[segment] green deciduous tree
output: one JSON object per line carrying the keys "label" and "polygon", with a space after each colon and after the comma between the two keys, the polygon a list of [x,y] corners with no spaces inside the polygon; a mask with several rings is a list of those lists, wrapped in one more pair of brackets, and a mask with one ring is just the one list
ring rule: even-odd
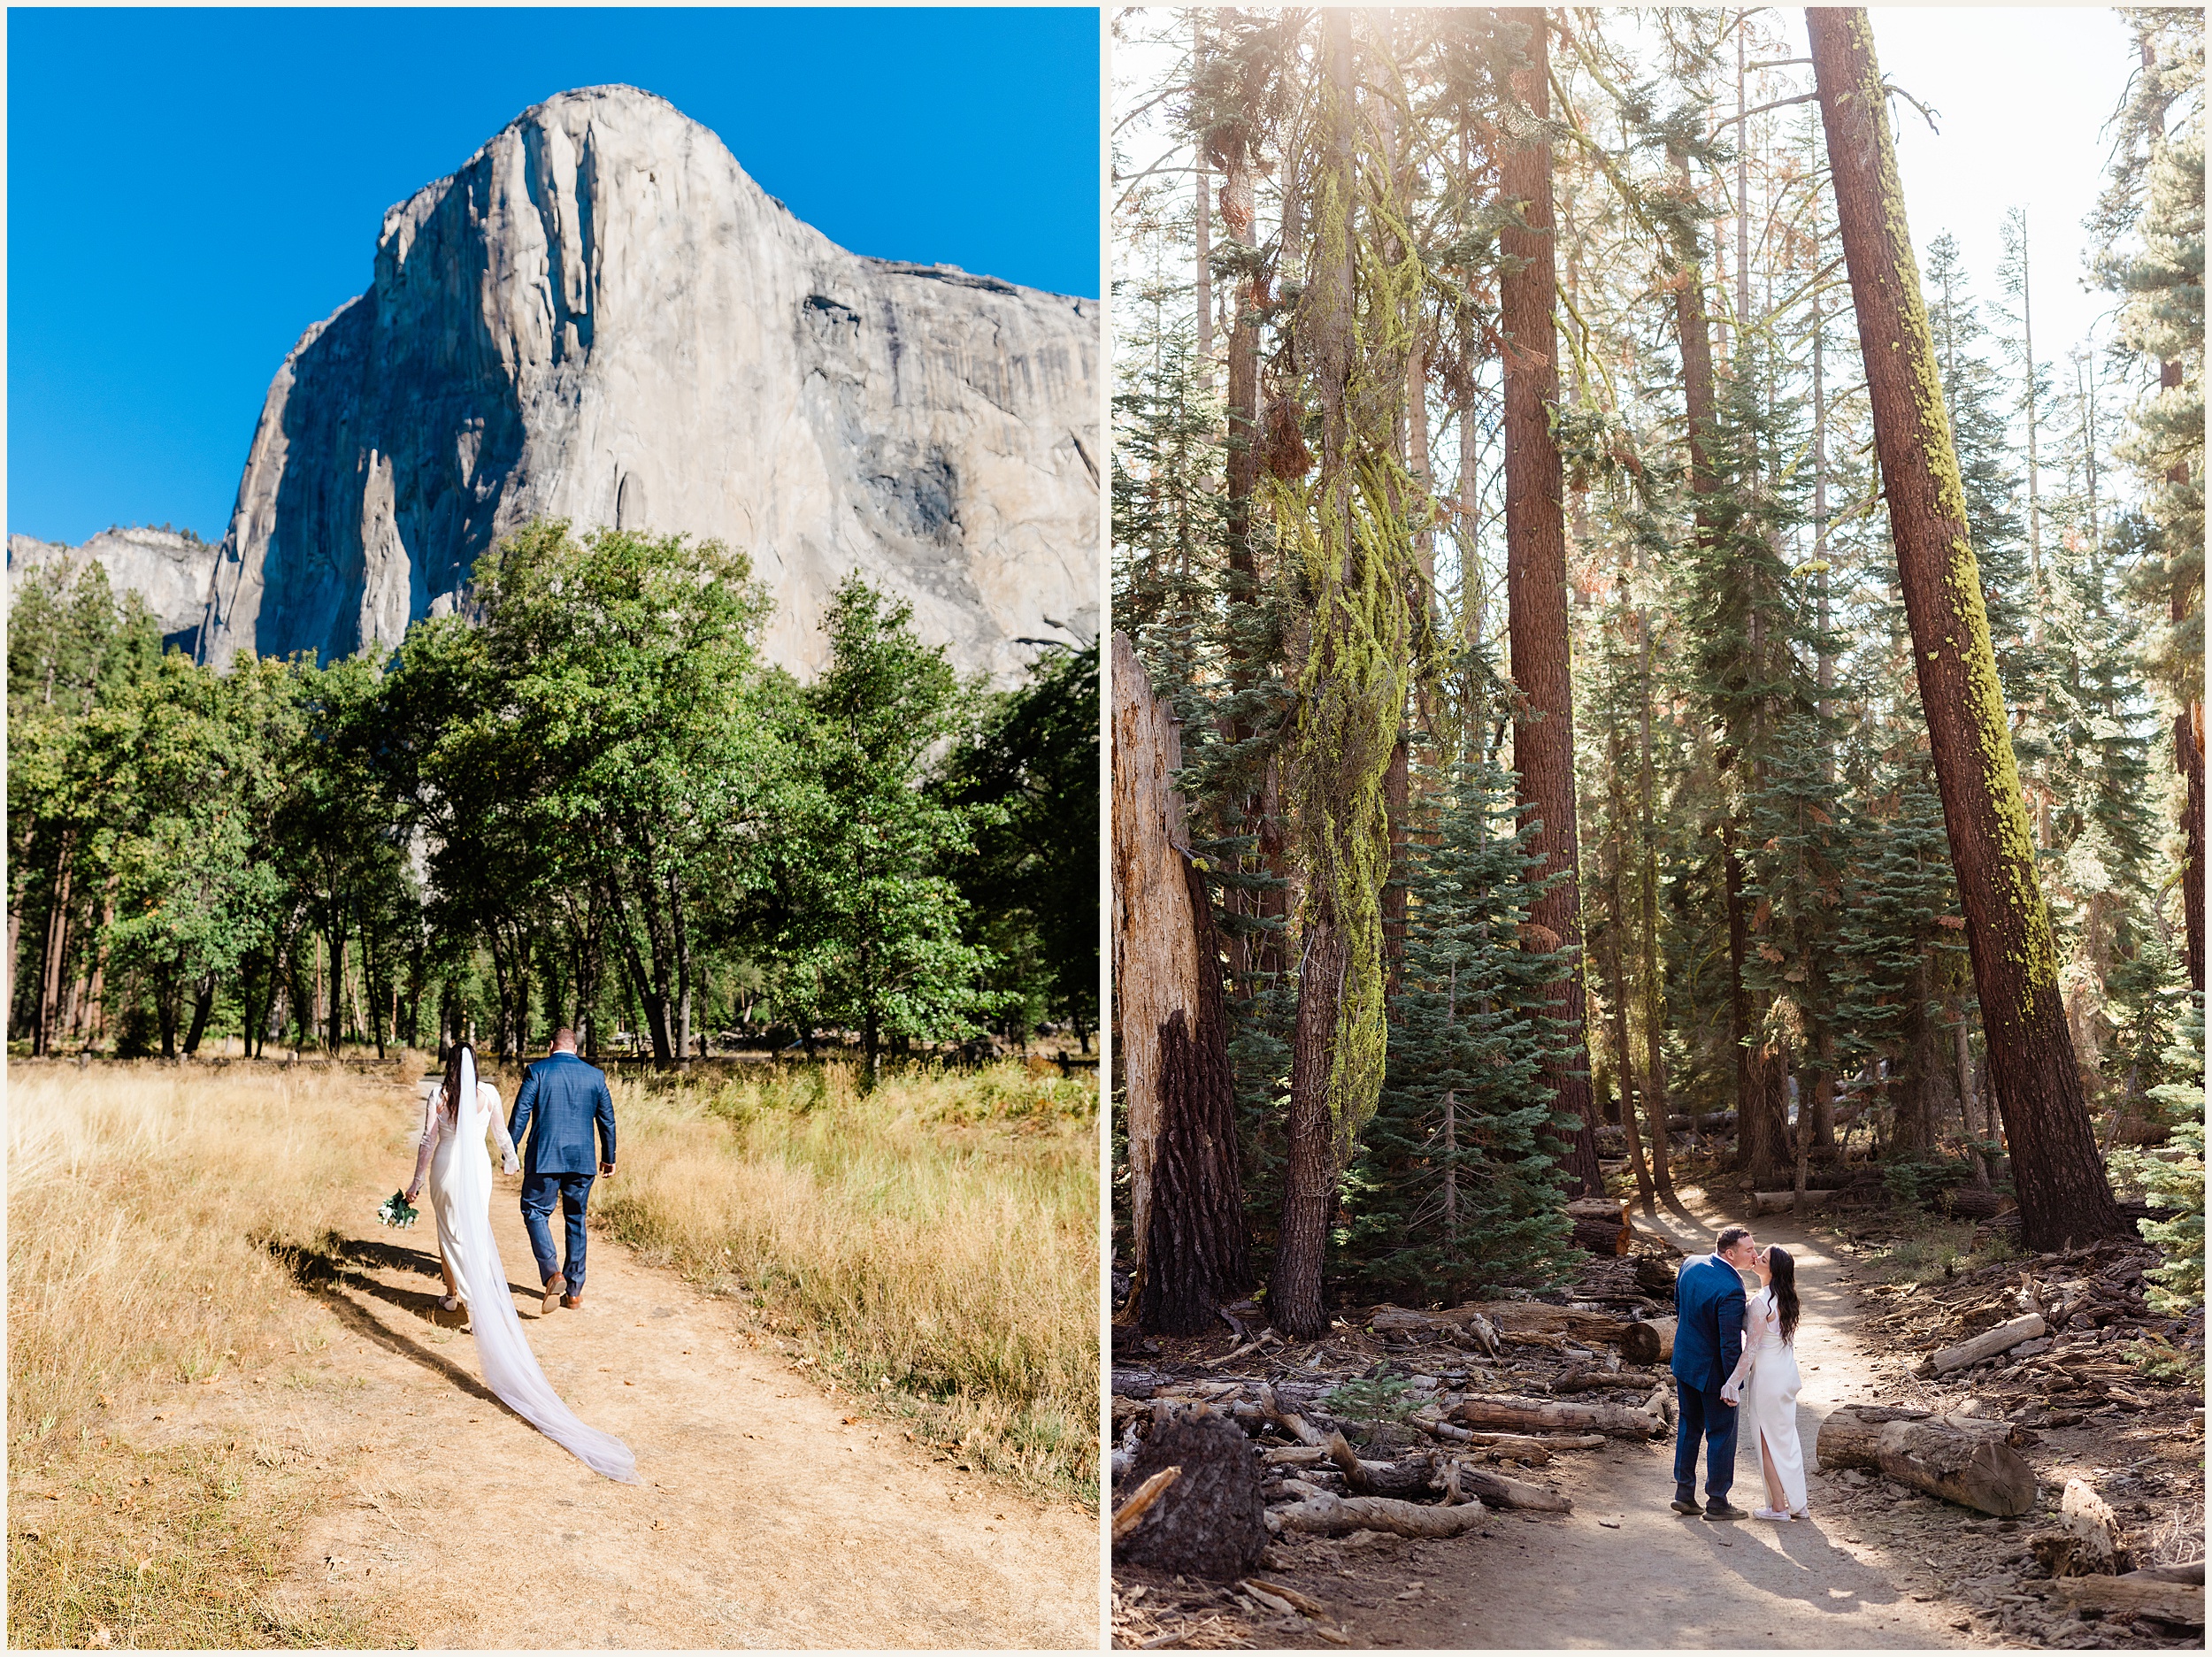
{"label": "green deciduous tree", "polygon": [[841,585],[823,620],[831,657],[821,676],[795,700],[791,740],[810,754],[806,780],[792,793],[777,867],[783,894],[778,986],[782,1001],[804,1020],[859,1029],[866,1084],[872,1088],[884,1045],[893,1039],[954,1039],[974,1032],[973,1016],[1002,1000],[981,987],[993,965],[991,952],[962,938],[969,907],[946,870],[972,849],[977,829],[1004,818],[1002,806],[949,804],[932,785],[941,749],[957,737],[969,701],[941,648],[923,647],[913,634],[910,605],[889,601],[855,575]]}

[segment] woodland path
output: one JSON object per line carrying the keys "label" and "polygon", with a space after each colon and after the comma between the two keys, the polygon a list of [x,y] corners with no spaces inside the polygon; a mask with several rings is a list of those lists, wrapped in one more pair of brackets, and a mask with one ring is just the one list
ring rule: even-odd
{"label": "woodland path", "polygon": [[495,1400],[480,1384],[473,1339],[440,1310],[434,1231],[384,1231],[365,1214],[337,1279],[320,1296],[334,1316],[330,1344],[283,1375],[228,1376],[148,1408],[163,1413],[138,1427],[147,1446],[227,1434],[289,1460],[311,1461],[344,1495],[302,1528],[275,1598],[291,1615],[378,1603],[423,1646],[493,1648],[878,1647],[1095,1648],[1100,1623],[1098,1520],[1070,1505],[1037,1503],[906,1440],[902,1429],[856,1415],[772,1351],[749,1346],[729,1309],[599,1235],[591,1239],[586,1304],[541,1317],[513,1178],[496,1178],[491,1216],[526,1330],[542,1368],[586,1422],[620,1435],[636,1454],[641,1485],[622,1486],[595,1475]]}
{"label": "woodland path", "polygon": [[[1966,1612],[1909,1585],[1911,1561],[1870,1544],[1862,1525],[1822,1512],[1831,1486],[1812,1456],[1820,1422],[1840,1403],[1870,1401],[1878,1385],[1873,1361],[1850,1333],[1855,1313],[1838,1262],[1820,1240],[1782,1218],[1753,1222],[1758,1242],[1782,1242],[1796,1260],[1801,1299],[1799,1431],[1807,1464],[1810,1523],[1708,1522],[1671,1512],[1673,1443],[1610,1442],[1601,1453],[1562,1454],[1544,1470],[1544,1481],[1573,1498],[1574,1512],[1558,1518],[1500,1514],[1484,1532],[1438,1543],[1383,1543],[1394,1565],[1347,1548],[1317,1572],[1324,1549],[1299,1549],[1300,1570],[1276,1574],[1328,1601],[1353,1645],[1477,1649],[1924,1649],[1994,1644],[1952,1625]],[[1707,1252],[1728,1210],[1691,1191],[1673,1208],[1634,1215],[1637,1226],[1663,1231],[1690,1254]],[[1755,1446],[1740,1443],[1732,1500],[1746,1509],[1764,1501]]]}

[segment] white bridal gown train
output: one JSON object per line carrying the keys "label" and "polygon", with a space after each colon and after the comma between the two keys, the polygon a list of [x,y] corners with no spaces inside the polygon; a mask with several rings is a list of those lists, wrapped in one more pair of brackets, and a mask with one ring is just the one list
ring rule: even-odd
{"label": "white bridal gown train", "polygon": [[1806,1511],[1807,1499],[1804,1468],[1797,1426],[1796,1402],[1802,1382],[1793,1344],[1783,1341],[1773,1292],[1770,1286],[1752,1294],[1746,1307],[1745,1354],[1737,1371],[1739,1379],[1749,1372],[1744,1393],[1741,1428],[1749,1433],[1754,1446],[1762,1446],[1785,1492],[1786,1511],[1793,1515]]}
{"label": "white bridal gown train", "polygon": [[426,1103],[422,1155],[428,1158],[426,1184],[442,1250],[467,1304],[485,1383],[502,1401],[593,1469],[618,1482],[639,1483],[633,1454],[618,1438],[584,1424],[565,1405],[545,1377],[526,1339],[488,1221],[492,1168],[486,1143],[487,1128],[495,1128],[511,1172],[516,1161],[495,1088],[477,1082],[472,1054],[463,1053],[459,1108],[452,1114],[443,1109],[443,1079],[433,1082]]}

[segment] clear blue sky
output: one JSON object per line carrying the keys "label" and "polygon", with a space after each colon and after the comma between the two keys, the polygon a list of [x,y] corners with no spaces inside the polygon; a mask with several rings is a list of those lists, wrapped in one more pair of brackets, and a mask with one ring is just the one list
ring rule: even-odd
{"label": "clear blue sky", "polygon": [[949,264],[1063,293],[1098,295],[1098,22],[1095,10],[12,10],[8,15],[8,400],[6,529],[75,543],[112,523],[168,523],[220,537],[269,380],[301,332],[367,287],[383,210],[449,172],[530,104],[572,87],[620,81],[654,91],[717,133],[751,176],[803,219],[856,253]]}

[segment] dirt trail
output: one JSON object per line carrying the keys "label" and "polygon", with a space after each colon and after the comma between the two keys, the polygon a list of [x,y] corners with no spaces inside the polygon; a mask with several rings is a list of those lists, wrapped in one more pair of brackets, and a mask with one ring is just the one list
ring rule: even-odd
{"label": "dirt trail", "polygon": [[[1807,1465],[1810,1523],[1712,1523],[1671,1512],[1673,1441],[1642,1446],[1615,1440],[1601,1452],[1562,1454],[1541,1477],[1574,1499],[1574,1512],[1559,1519],[1500,1514],[1481,1533],[1417,1546],[1387,1541],[1371,1550],[1310,1542],[1290,1552],[1299,1566],[1286,1579],[1331,1602],[1353,1645],[1459,1649],[1663,1648],[1922,1649],[1990,1644],[1953,1625],[1965,1613],[1909,1585],[1910,1563],[1870,1544],[1861,1525],[1822,1511],[1832,1489],[1811,1454],[1820,1422],[1837,1406],[1873,1397],[1875,1366],[1848,1333],[1854,1312],[1839,1263],[1819,1241],[1786,1222],[1770,1219],[1755,1224],[1759,1242],[1782,1242],[1795,1258],[1803,1310],[1797,1343],[1803,1378],[1798,1423]],[[1725,1215],[1693,1193],[1677,1210],[1636,1223],[1664,1231],[1688,1253],[1705,1252]],[[1755,1446],[1740,1444],[1732,1499],[1744,1508],[1764,1502]]]}
{"label": "dirt trail", "polygon": [[900,1428],[860,1419],[771,1352],[749,1346],[729,1309],[595,1235],[584,1307],[540,1318],[532,1255],[516,1205],[518,1179],[496,1180],[492,1220],[532,1346],[549,1377],[585,1421],[622,1436],[638,1457],[641,1487],[601,1479],[497,1403],[480,1385],[473,1339],[442,1313],[431,1223],[396,1233],[364,1216],[345,1270],[324,1295],[335,1320],[329,1346],[295,1366],[194,1386],[187,1398],[150,1404],[134,1436],[148,1448],[201,1436],[234,1437],[277,1455],[310,1460],[351,1495],[304,1528],[276,1598],[289,1614],[380,1601],[423,1646],[484,1647],[1096,1647],[1099,1625],[1098,1522],[1073,1507],[1032,1502],[906,1441]]}

